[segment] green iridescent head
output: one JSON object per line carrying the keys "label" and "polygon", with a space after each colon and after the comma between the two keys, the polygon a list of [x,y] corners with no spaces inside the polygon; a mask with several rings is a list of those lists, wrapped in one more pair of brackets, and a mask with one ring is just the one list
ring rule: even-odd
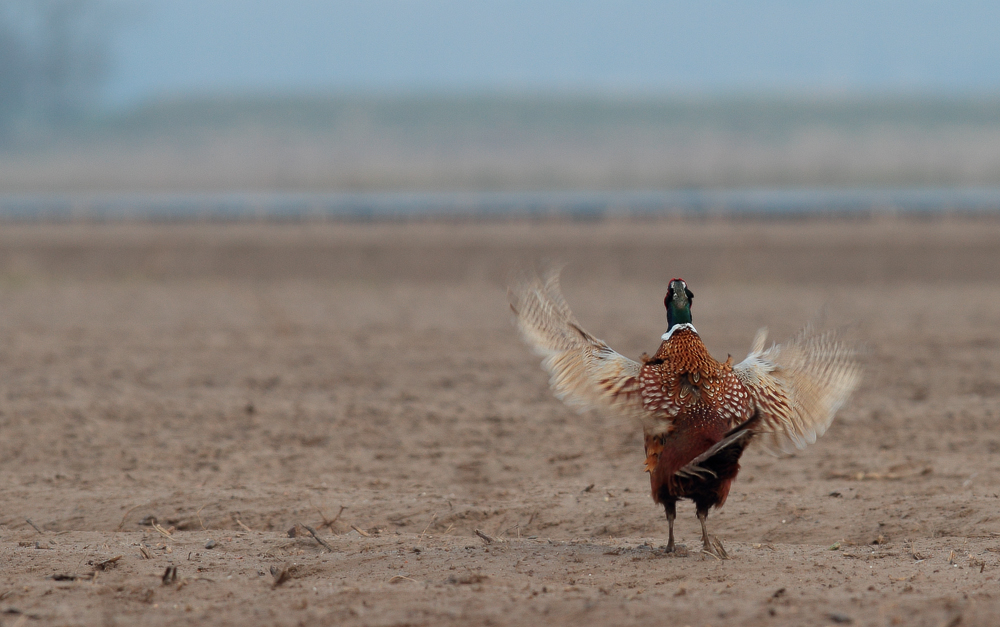
{"label": "green iridescent head", "polygon": [[683,279],[675,278],[670,281],[668,291],[663,302],[667,310],[668,330],[679,324],[692,323],[691,308],[693,300],[693,294],[687,287],[686,283]]}

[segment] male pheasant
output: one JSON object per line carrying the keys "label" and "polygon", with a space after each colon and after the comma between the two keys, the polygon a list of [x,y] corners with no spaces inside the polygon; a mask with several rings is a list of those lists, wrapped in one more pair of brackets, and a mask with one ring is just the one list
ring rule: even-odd
{"label": "male pheasant", "polygon": [[644,354],[640,363],[622,356],[583,329],[572,314],[559,289],[557,270],[543,277],[526,280],[508,290],[517,325],[525,340],[544,358],[543,366],[551,375],[550,384],[558,398],[581,409],[600,408],[639,420],[644,429],[646,460],[654,501],[664,506],[669,527],[668,552],[675,550],[673,528],[677,499],[693,499],[702,529],[703,550],[722,558],[728,557],[721,543],[706,531],[708,509],[723,506],[740,467],[739,460],[748,443],[757,442],[772,453],[802,449],[824,433],[861,378],[856,350],[833,332],[815,334],[808,328],[784,344],[765,349],[766,329],[759,330],[748,358],[733,366],[731,357],[721,364],[710,356],[691,320],[693,294],[682,279],[671,279],[664,302],[668,327],[657,352],[651,358]]}

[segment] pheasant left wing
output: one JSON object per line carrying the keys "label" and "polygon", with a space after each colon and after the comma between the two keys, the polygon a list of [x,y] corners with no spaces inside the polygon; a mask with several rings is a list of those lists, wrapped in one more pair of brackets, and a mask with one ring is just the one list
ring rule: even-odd
{"label": "pheasant left wing", "polygon": [[591,335],[580,326],[565,301],[560,291],[558,269],[552,269],[541,278],[535,277],[519,282],[507,291],[518,329],[525,340],[543,359],[542,365],[550,374],[550,384],[557,398],[581,410],[590,408],[609,409],[617,414],[641,419],[645,416],[639,381],[640,364],[617,353],[601,340]]}
{"label": "pheasant left wing", "polygon": [[816,334],[808,327],[783,345],[773,345],[765,351],[766,328],[758,331],[752,350],[744,361],[734,366],[733,371],[750,393],[760,418],[754,429],[756,441],[771,453],[789,453],[813,443],[827,430],[837,412],[860,382],[861,372],[857,349],[832,331]]}

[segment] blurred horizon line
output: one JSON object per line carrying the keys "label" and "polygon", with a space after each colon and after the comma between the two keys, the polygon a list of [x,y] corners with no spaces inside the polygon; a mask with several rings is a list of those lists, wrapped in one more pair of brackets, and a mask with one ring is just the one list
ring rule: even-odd
{"label": "blurred horizon line", "polygon": [[134,221],[171,222],[198,221],[221,222],[254,220],[285,221],[337,220],[356,221],[377,221],[439,219],[505,220],[512,219],[586,219],[729,218],[859,218],[940,216],[967,217],[1000,216],[1000,187],[968,187],[946,188],[798,188],[690,189],[615,191],[451,192],[266,192],[56,193],[0,194],[0,222],[101,222]]}
{"label": "blurred horizon line", "polygon": [[662,88],[608,88],[559,86],[481,87],[359,87],[353,88],[302,88],[296,89],[260,88],[172,91],[148,94],[129,102],[119,103],[101,103],[92,112],[103,115],[134,111],[152,106],[217,102],[296,102],[349,100],[398,101],[458,100],[480,101],[487,100],[586,101],[603,102],[672,102],[733,101],[804,103],[873,103],[881,101],[914,102],[962,102],[1000,100],[1000,87],[958,89],[943,91],[936,89],[887,87],[883,89],[819,88]]}
{"label": "blurred horizon line", "polygon": [[1000,182],[1000,95],[908,94],[818,96],[747,93],[728,95],[635,95],[481,92],[454,94],[409,93],[392,95],[339,93],[222,95],[154,100],[123,111],[89,115],[65,126],[14,129],[0,150],[0,189],[7,192],[176,191],[302,191],[306,192],[606,190],[775,187],[997,186]]}

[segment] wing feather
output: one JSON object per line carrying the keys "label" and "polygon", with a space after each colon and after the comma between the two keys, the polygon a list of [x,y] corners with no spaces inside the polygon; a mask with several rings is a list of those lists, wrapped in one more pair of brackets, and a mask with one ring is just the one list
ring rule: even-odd
{"label": "wing feather", "polygon": [[515,316],[515,323],[525,341],[543,358],[542,365],[550,374],[550,385],[557,398],[580,410],[591,409],[610,410],[617,414],[642,419],[644,412],[639,381],[640,364],[621,355],[583,329],[566,303],[559,286],[559,268],[552,268],[539,277],[535,276],[519,281],[508,290],[510,304]]}
{"label": "wing feather", "polygon": [[842,338],[840,333],[833,331],[817,333],[808,327],[785,343],[765,349],[766,329],[759,330],[751,351],[745,360],[734,367],[733,371],[750,392],[760,416],[754,440],[771,453],[789,453],[813,443],[827,430],[837,412],[860,382],[862,374],[856,347]]}

